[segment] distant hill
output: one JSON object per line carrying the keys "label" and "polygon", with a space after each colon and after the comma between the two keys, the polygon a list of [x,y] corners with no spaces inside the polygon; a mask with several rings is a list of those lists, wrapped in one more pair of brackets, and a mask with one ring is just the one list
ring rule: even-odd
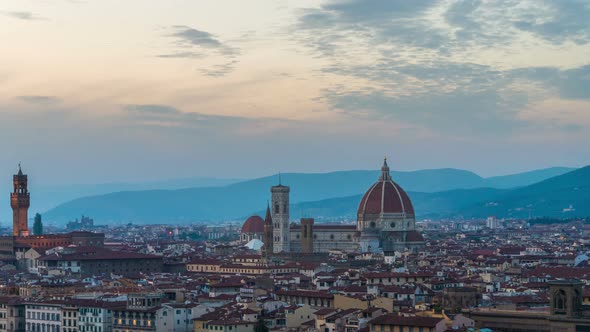
{"label": "distant hill", "polygon": [[[477,188],[473,189],[461,189],[432,193],[408,192],[419,218],[484,218],[488,216],[525,218],[532,217],[550,217],[565,218],[590,216],[590,165],[559,176],[553,177],[532,185],[514,189]],[[314,216],[327,219],[342,217],[354,218],[362,195],[357,195],[312,202],[304,202],[293,205],[292,214],[303,216]]]}
{"label": "distant hill", "polygon": [[99,195],[123,191],[134,191],[164,189],[175,189],[201,187],[212,187],[223,186],[242,181],[244,179],[223,179],[215,178],[200,177],[196,178],[183,178],[157,181],[141,182],[127,182],[115,183],[58,185],[42,186],[30,188],[32,191],[32,204],[31,211],[44,211],[52,208],[59,204],[81,197]]}
{"label": "distant hill", "polygon": [[575,168],[561,167],[554,167],[550,168],[542,169],[510,175],[490,177],[485,179],[485,183],[487,187],[498,188],[512,188],[530,185],[552,177],[558,176],[575,170]]}
{"label": "distant hill", "polygon": [[[269,197],[269,187],[277,183],[278,177],[275,175],[231,184],[225,186],[162,190],[123,191],[101,195],[95,195],[75,199],[59,205],[44,214],[44,219],[59,223],[69,220],[82,214],[91,216],[100,223],[135,222],[140,223],[209,221],[230,220],[239,219],[263,209]],[[329,217],[354,216],[361,196],[379,176],[379,171],[343,171],[317,174],[286,173],[281,175],[283,183],[291,186],[292,214],[294,218],[301,216],[324,216]],[[477,189],[473,191],[467,190],[483,187],[489,184],[488,180],[468,171],[453,169],[435,169],[406,172],[392,172],[393,178],[410,193],[419,215],[437,217],[453,214],[456,210],[467,206],[473,209],[479,201],[492,199],[504,191],[493,189]],[[503,187],[513,183],[519,186],[538,177],[550,174],[550,171],[541,170],[537,172],[529,172],[503,177],[496,177],[492,180]]]}
{"label": "distant hill", "polygon": [[[506,190],[487,188],[476,188],[474,189],[459,189],[434,193],[408,192],[416,212],[418,218],[442,218],[457,215],[457,212],[464,208],[488,199],[493,199]],[[354,195],[345,197],[328,199],[319,201],[298,203],[293,205],[291,209],[291,213],[294,218],[306,217],[311,216],[322,219],[350,218],[352,219],[356,218],[357,208],[363,195]]]}
{"label": "distant hill", "polygon": [[510,217],[558,217],[562,218],[590,216],[590,165],[568,173],[551,178],[532,185],[508,191],[492,199],[484,200],[465,209],[464,213],[471,216],[480,217],[491,215]]}
{"label": "distant hill", "polygon": [[[171,190],[125,191],[79,198],[59,205],[43,214],[45,219],[57,222],[63,222],[82,214],[90,215],[99,222],[185,222],[199,220],[230,220],[248,215],[257,211],[265,206],[270,194],[270,186],[278,184],[278,175],[273,175],[252,180],[244,181],[220,187],[194,188]],[[311,201],[358,194],[366,191],[379,176],[379,171],[340,171],[338,172],[309,174],[295,173],[285,173],[281,175],[282,182],[292,187],[291,202]],[[471,188],[480,184],[483,179],[472,172],[453,169],[441,169],[406,172],[391,172],[397,181],[409,190],[424,191],[435,191],[461,187]]]}

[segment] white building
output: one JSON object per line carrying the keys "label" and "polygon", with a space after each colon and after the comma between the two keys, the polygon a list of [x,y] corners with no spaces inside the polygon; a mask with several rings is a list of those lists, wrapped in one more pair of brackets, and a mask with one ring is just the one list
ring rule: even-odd
{"label": "white building", "polygon": [[58,332],[62,331],[62,324],[61,315],[63,304],[59,304],[47,302],[39,302],[35,303],[26,303],[26,332]]}
{"label": "white building", "polygon": [[486,219],[486,227],[490,229],[495,229],[499,228],[500,224],[498,220],[495,216],[491,216]]}

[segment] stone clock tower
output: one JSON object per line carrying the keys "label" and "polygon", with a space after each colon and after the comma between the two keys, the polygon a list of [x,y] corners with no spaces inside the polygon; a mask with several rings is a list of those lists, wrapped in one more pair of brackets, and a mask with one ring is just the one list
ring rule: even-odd
{"label": "stone clock tower", "polygon": [[29,236],[28,223],[28,209],[30,205],[30,194],[27,188],[27,175],[23,174],[19,163],[18,174],[13,176],[13,180],[14,190],[11,194],[11,206],[13,210],[13,235],[19,237],[24,237]]}

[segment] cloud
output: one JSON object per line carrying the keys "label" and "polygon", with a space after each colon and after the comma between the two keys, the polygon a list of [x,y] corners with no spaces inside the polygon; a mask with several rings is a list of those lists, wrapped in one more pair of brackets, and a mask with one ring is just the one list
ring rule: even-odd
{"label": "cloud", "polygon": [[2,11],[0,14],[17,19],[29,21],[40,20],[46,20],[46,19],[28,11]]}
{"label": "cloud", "polygon": [[222,77],[232,72],[238,62],[236,58],[241,52],[239,48],[233,47],[226,43],[221,41],[218,37],[209,32],[182,25],[172,26],[173,32],[165,36],[175,38],[175,46],[180,49],[168,53],[157,55],[160,58],[164,58],[203,59],[209,57],[221,57],[225,62],[212,65],[208,64],[209,68],[200,68],[199,72],[204,75],[212,77]]}
{"label": "cloud", "polygon": [[560,96],[567,99],[590,99],[590,65],[580,67],[571,69],[561,72],[560,79],[558,82],[558,87],[560,92]]}
{"label": "cloud", "polygon": [[157,57],[162,58],[187,58],[198,59],[203,58],[206,56],[205,54],[191,51],[186,51],[184,52],[178,52],[165,54],[161,54],[157,55]]}
{"label": "cloud", "polygon": [[402,121],[416,124],[436,131],[454,135],[485,135],[509,132],[526,124],[518,120],[515,110],[523,105],[522,95],[503,95],[491,90],[478,92],[456,91],[449,93],[430,94],[430,93],[407,96],[389,96],[380,91],[355,91],[340,93],[332,91],[325,94],[327,99],[334,109],[356,117],[363,117],[386,121]]}
{"label": "cloud", "polygon": [[555,44],[561,44],[567,41],[572,41],[578,44],[587,44],[590,40],[590,24],[588,24],[590,17],[590,5],[587,1],[573,0],[567,1],[557,0],[553,0],[535,4],[528,13],[524,13],[514,23],[515,27],[521,30],[530,32],[541,38],[549,41]]}
{"label": "cloud", "polygon": [[[398,18],[405,18],[414,16],[424,12],[437,2],[433,0],[416,0],[412,1],[398,0],[349,0],[347,1],[335,1],[324,3],[319,11],[313,11],[307,14],[303,19],[306,20],[314,19],[316,24],[327,18],[331,18],[333,23],[334,21],[345,22],[355,24],[363,24],[380,23],[386,20],[390,20]],[[325,22],[326,25],[332,22]]]}
{"label": "cloud", "polygon": [[[376,87],[350,88],[346,85],[340,85],[324,90],[322,99],[335,111],[351,116],[386,120],[407,121],[435,131],[453,134],[469,132],[475,134],[507,133],[515,129],[523,129],[529,127],[531,122],[539,123],[532,117],[523,119],[520,114],[530,104],[549,98],[558,97],[564,100],[590,100],[590,65],[564,70],[551,67],[542,67],[507,70],[497,70],[487,66],[473,64],[436,62],[429,65],[407,64],[383,60],[376,65],[340,67],[335,66],[324,69],[325,72],[343,76],[360,78],[375,83]],[[548,128],[561,129],[574,128],[568,125],[558,128],[545,121]]]}
{"label": "cloud", "polygon": [[[355,52],[363,54],[359,48],[365,48],[364,53],[368,55],[387,49],[396,51],[398,56],[404,52],[419,58],[449,56],[466,58],[481,50],[500,46],[516,48],[531,34],[542,40],[559,45],[568,41],[580,44],[590,43],[590,26],[587,22],[590,15],[590,4],[586,1],[535,1],[507,0],[500,2],[488,2],[476,0],[439,1],[369,0],[341,0],[339,1],[325,1],[317,8],[303,9],[292,32],[298,40],[321,56],[346,57]],[[433,50],[437,53],[419,54],[420,50],[428,52]]]}
{"label": "cloud", "polygon": [[31,95],[30,95],[25,95],[16,97],[19,100],[27,103],[36,104],[52,104],[56,103],[60,101],[60,99],[54,96]]}
{"label": "cloud", "polygon": [[334,1],[323,4],[320,8],[303,10],[296,27],[296,35],[310,47],[324,55],[328,49],[327,55],[335,55],[334,48],[344,52],[351,42],[358,45],[372,46],[399,40],[424,46],[438,46],[436,41],[440,37],[435,30],[430,28],[426,21],[414,19],[423,15],[437,3],[433,1],[373,0],[368,1],[360,0]]}
{"label": "cloud", "polygon": [[149,104],[130,104],[123,107],[127,114],[129,119],[141,125],[155,127],[167,127],[193,129],[197,128],[201,130],[213,132],[234,131],[246,132],[250,128],[255,128],[272,124],[282,123],[291,121],[278,119],[264,118],[252,118],[233,116],[225,116],[206,114],[195,112],[184,112],[174,107],[165,105]]}
{"label": "cloud", "polygon": [[214,50],[225,56],[229,56],[232,57],[237,55],[241,52],[238,48],[232,47],[220,41],[217,37],[210,33],[187,26],[173,26],[174,32],[168,36],[176,38],[179,43],[184,46],[195,47]]}
{"label": "cloud", "polygon": [[510,130],[530,127],[530,118],[522,119],[521,112],[531,103],[557,96],[563,99],[588,99],[590,95],[590,65],[566,70],[549,66],[523,67],[495,66],[481,54],[502,54],[508,56],[528,47],[549,47],[569,41],[580,44],[588,42],[588,3],[560,1],[547,2],[506,0],[501,3],[480,1],[441,1],[344,0],[340,1],[325,1],[317,8],[302,10],[293,31],[295,38],[315,56],[325,60],[317,75],[326,76],[335,75],[329,80],[341,82],[324,89],[320,98],[333,110],[348,116],[410,122],[434,131],[455,134],[462,132],[477,133],[509,133]]}
{"label": "cloud", "polygon": [[542,84],[549,90],[555,90],[556,94],[563,99],[576,100],[590,100],[590,65],[587,65],[565,70],[561,70],[557,68],[547,67],[535,67],[513,70],[508,73],[515,78],[526,78],[533,82],[538,82]]}
{"label": "cloud", "polygon": [[213,48],[217,48],[222,46],[221,42],[214,37],[211,33],[199,30],[185,26],[174,26],[178,30],[171,36],[177,37],[197,46],[208,47]]}
{"label": "cloud", "polygon": [[209,68],[205,68],[200,70],[201,73],[207,76],[216,77],[220,77],[224,76],[234,70],[235,66],[238,62],[234,60],[223,64],[214,65],[213,67]]}

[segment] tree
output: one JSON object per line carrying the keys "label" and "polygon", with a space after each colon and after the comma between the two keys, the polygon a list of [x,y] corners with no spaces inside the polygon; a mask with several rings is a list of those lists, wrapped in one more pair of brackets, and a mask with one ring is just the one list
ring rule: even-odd
{"label": "tree", "polygon": [[254,327],[254,331],[257,332],[268,332],[269,330],[267,326],[265,324],[264,320],[260,314],[258,321]]}
{"label": "tree", "polygon": [[42,218],[40,214],[38,213],[35,214],[34,220],[33,231],[34,235],[43,235],[43,229]]}

